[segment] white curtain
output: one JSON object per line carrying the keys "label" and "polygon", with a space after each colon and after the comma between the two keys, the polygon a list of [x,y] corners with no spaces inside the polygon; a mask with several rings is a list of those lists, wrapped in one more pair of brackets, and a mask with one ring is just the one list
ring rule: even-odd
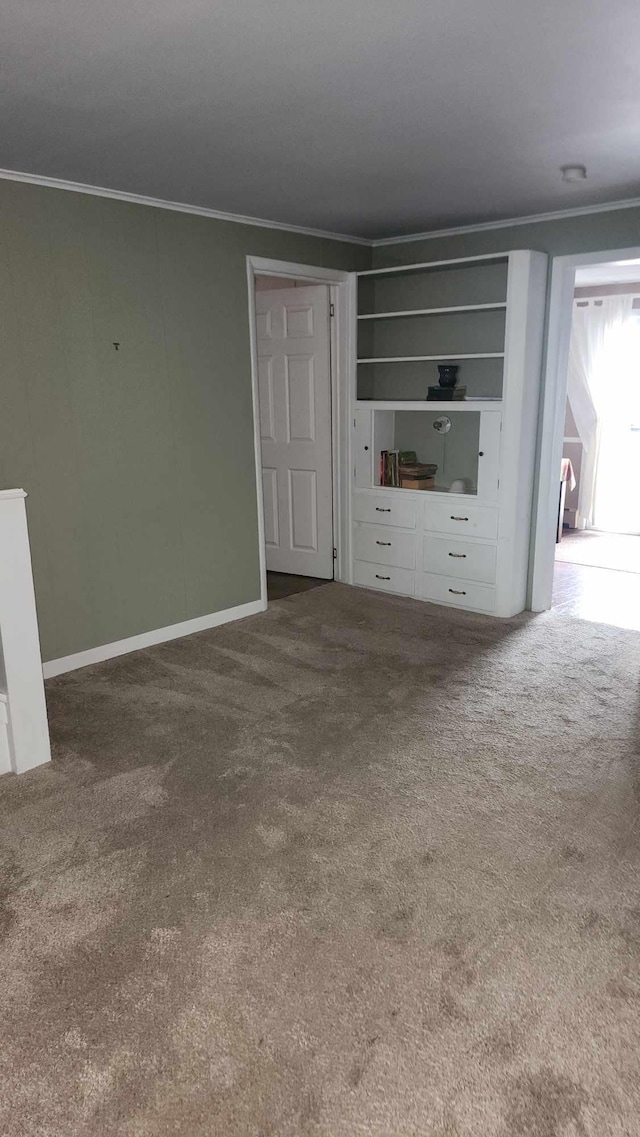
{"label": "white curtain", "polygon": [[608,404],[619,395],[618,379],[624,367],[625,343],[631,320],[633,300],[631,296],[613,296],[600,299],[574,302],[569,358],[567,394],[583,449],[579,488],[577,527],[582,528],[595,526],[596,485],[603,416]]}

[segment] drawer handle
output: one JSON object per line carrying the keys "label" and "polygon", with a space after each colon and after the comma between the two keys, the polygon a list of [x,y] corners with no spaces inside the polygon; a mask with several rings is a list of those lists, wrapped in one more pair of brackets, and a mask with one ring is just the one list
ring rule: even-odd
{"label": "drawer handle", "polygon": [[449,552],[448,555],[453,558],[461,559],[465,559],[467,556],[467,554],[463,554],[451,552]]}
{"label": "drawer handle", "polygon": [[386,542],[384,541],[376,540],[376,544],[380,546],[385,546],[389,547],[391,546],[391,542],[390,541]]}
{"label": "drawer handle", "polygon": [[466,595],[466,591],[449,588],[448,591],[453,594],[458,595]]}
{"label": "drawer handle", "polygon": [[452,520],[461,521],[469,521],[469,518],[460,516],[451,515],[450,519]]}
{"label": "drawer handle", "polygon": [[375,507],[376,511],[381,512],[391,512],[391,508]]}
{"label": "drawer handle", "polygon": [[391,578],[390,576],[386,576],[378,574],[375,574],[376,578],[376,579],[385,580],[390,580]]}

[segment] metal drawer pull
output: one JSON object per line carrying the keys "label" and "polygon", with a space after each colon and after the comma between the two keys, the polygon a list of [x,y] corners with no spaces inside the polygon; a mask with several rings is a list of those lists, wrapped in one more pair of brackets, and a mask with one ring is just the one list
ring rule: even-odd
{"label": "metal drawer pull", "polygon": [[387,542],[378,540],[376,540],[376,544],[380,546],[386,546],[390,547],[391,545],[391,541]]}
{"label": "metal drawer pull", "polygon": [[450,588],[449,587],[448,591],[453,594],[458,595],[466,595],[466,591],[462,590],[457,590]]}
{"label": "metal drawer pull", "polygon": [[375,574],[377,580],[378,579],[385,580],[389,580],[392,578],[389,576],[384,576],[379,574]]}
{"label": "metal drawer pull", "polygon": [[381,512],[391,512],[391,508],[375,507],[376,511]]}
{"label": "metal drawer pull", "polygon": [[448,555],[453,558],[462,559],[466,558],[468,554],[464,554],[449,552]]}
{"label": "metal drawer pull", "polygon": [[468,517],[457,516],[451,515],[450,519],[452,520],[461,521],[469,521]]}

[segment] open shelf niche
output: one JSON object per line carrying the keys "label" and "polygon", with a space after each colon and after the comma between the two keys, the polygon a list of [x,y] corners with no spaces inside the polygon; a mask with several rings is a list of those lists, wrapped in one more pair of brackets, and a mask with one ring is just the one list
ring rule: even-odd
{"label": "open shelf niche", "polygon": [[508,257],[502,255],[463,262],[437,262],[431,266],[369,271],[358,275],[357,356],[357,399],[416,400],[426,397],[428,387],[438,384],[438,364],[455,362],[460,364],[459,382],[472,396],[501,397],[502,391]]}

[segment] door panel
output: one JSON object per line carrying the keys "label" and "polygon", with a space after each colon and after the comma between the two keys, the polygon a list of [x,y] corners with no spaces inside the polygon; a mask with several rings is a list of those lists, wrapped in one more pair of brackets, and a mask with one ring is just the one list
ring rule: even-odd
{"label": "door panel", "polygon": [[258,375],[267,569],[333,579],[333,546],[329,297],[326,285],[303,288],[256,292],[256,314],[258,341]]}
{"label": "door panel", "polygon": [[271,357],[258,357],[258,378],[260,413],[260,425],[261,439],[275,442],[275,425],[273,391],[273,362]]}
{"label": "door panel", "polygon": [[317,482],[315,470],[289,470],[289,509],[291,521],[291,549],[316,552],[318,536],[317,521]]}
{"label": "door panel", "polygon": [[278,508],[277,479],[277,471],[272,468],[263,467],[262,473],[263,489],[264,511],[265,542],[266,546],[278,547],[279,543]]}
{"label": "door panel", "polygon": [[315,442],[314,371],[314,361],[312,356],[286,356],[288,410],[288,442],[302,441]]}

